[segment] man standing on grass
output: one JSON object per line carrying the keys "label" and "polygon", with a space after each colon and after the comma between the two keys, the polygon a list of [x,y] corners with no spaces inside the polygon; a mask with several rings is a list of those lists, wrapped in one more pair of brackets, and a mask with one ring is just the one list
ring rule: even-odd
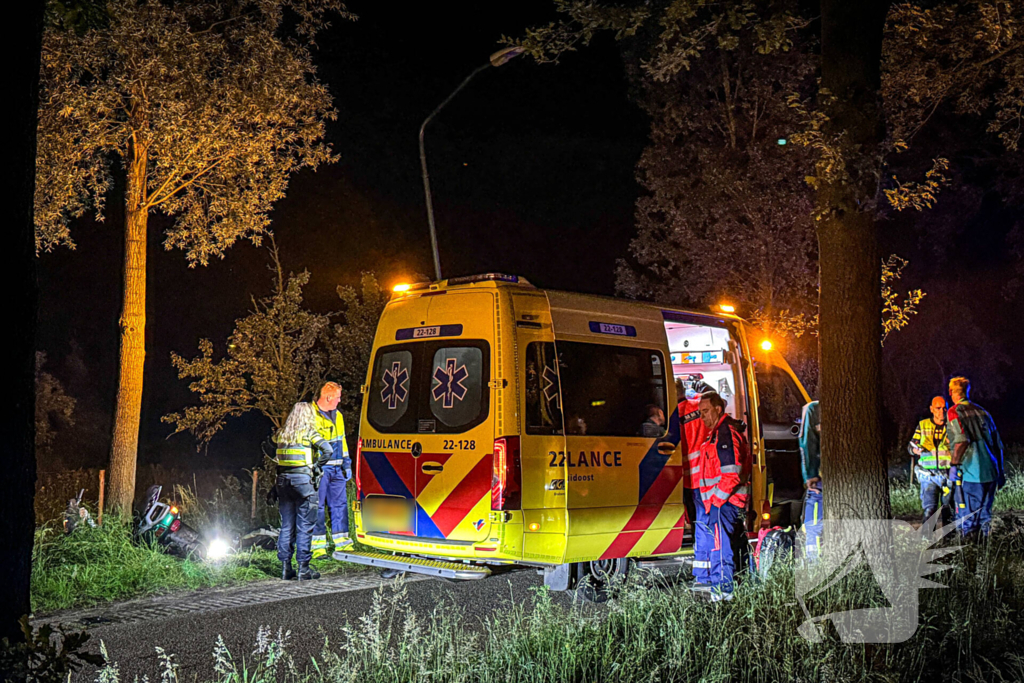
{"label": "man standing on grass", "polygon": [[816,560],[820,552],[821,537],[823,530],[823,518],[824,510],[820,470],[821,456],[821,443],[820,406],[818,401],[813,401],[804,406],[801,422],[799,440],[802,473],[806,488],[803,513],[804,549],[804,557],[810,561]]}
{"label": "man standing on grass", "polygon": [[749,480],[752,467],[751,455],[745,436],[746,426],[725,413],[726,403],[716,391],[702,394],[699,406],[702,421],[709,431],[709,436],[701,447],[699,483],[702,506],[709,522],[707,531],[694,539],[703,547],[710,545],[708,575],[712,601],[732,599],[735,572],[743,567],[747,545],[744,526],[745,511],[749,495]]}
{"label": "man standing on grass", "polygon": [[[684,501],[689,519],[694,528],[694,557],[691,565],[695,586],[707,585],[710,566],[709,552],[710,544],[706,540],[710,538],[709,521],[700,497],[700,468],[701,446],[707,438],[709,431],[701,418],[700,409],[700,398],[703,393],[714,391],[700,379],[688,384],[681,391],[684,397],[678,405],[678,412],[684,438],[683,445],[686,455],[686,463],[684,467]],[[700,543],[696,542],[698,534],[705,540]],[[677,379],[678,386],[682,387],[683,383]]]}
{"label": "man standing on grass", "polygon": [[327,555],[326,515],[329,509],[332,540],[336,550],[342,550],[350,546],[347,494],[347,484],[352,475],[352,465],[345,436],[344,417],[337,409],[342,393],[342,387],[334,382],[327,382],[322,388],[315,404],[317,408],[316,425],[319,434],[331,448],[332,454],[323,467],[323,472],[318,489],[318,512],[312,540],[313,558]]}
{"label": "man standing on grass", "polygon": [[957,518],[961,521],[960,532],[966,540],[976,541],[980,536],[987,537],[990,529],[991,513],[996,491],[1004,486],[1003,445],[993,420],[987,411],[969,400],[970,382],[966,377],[953,377],[949,383],[949,391],[953,406],[949,408],[947,416],[948,438],[953,450],[949,477],[957,507]]}
{"label": "man standing on grass", "polygon": [[908,447],[909,452],[918,458],[914,466],[914,473],[920,484],[920,498],[923,510],[923,519],[928,520],[940,507],[942,500],[942,490],[948,477],[951,460],[951,449],[947,436],[946,421],[947,405],[943,396],[937,396],[932,399],[930,407],[932,417],[921,420]]}

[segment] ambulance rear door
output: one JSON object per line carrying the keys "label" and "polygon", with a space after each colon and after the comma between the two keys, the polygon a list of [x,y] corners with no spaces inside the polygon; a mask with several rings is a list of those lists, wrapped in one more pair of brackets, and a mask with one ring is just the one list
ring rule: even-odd
{"label": "ambulance rear door", "polygon": [[566,515],[566,467],[564,462],[565,440],[557,356],[547,295],[543,292],[517,293],[512,296],[515,324],[521,423],[520,441],[524,538],[524,560],[558,564],[564,561],[568,523]]}
{"label": "ambulance rear door", "polygon": [[410,522],[401,528],[394,513],[389,511],[387,528],[367,529],[371,533],[461,544],[477,543],[488,538],[494,431],[491,407],[492,350],[494,338],[495,296],[492,291],[442,291],[392,303],[386,310],[379,329],[366,407],[367,434],[363,435],[363,461],[368,468],[361,472],[364,519],[371,522],[373,508],[385,505],[393,509],[401,500],[407,501]]}

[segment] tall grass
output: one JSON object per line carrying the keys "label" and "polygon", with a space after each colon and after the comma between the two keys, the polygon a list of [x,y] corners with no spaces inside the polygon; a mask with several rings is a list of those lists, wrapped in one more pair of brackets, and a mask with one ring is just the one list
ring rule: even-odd
{"label": "tall grass", "polygon": [[[36,530],[31,585],[33,613],[93,605],[104,602],[164,593],[182,589],[193,590],[275,578],[279,580],[281,565],[274,552],[256,549],[239,553],[217,563],[173,557],[154,546],[133,543],[130,523],[123,519],[107,517],[102,527],[81,527],[69,536],[55,523]],[[354,570],[354,566],[325,559],[313,562],[322,573],[334,573]]]}
{"label": "tall grass", "polygon": [[133,544],[130,524],[126,520],[108,517],[101,528],[80,527],[72,534],[66,536],[58,525],[49,525],[37,530],[33,552],[32,591],[32,607],[34,612],[84,606],[109,601],[165,592],[176,589],[194,589],[268,578],[277,575],[280,567],[272,553],[261,551],[237,556],[222,564],[211,564],[173,557],[152,546]]}
{"label": "tall grass", "polygon": [[[221,641],[216,645],[217,679],[223,683],[290,680],[319,683],[415,681],[485,683],[700,681],[765,683],[771,681],[876,682],[919,681],[1024,681],[1024,662],[1017,643],[1024,628],[1024,527],[1009,527],[1005,539],[986,548],[966,548],[953,569],[935,578],[950,586],[947,590],[921,590],[919,629],[907,642],[888,644],[845,644],[830,630],[816,644],[803,639],[796,630],[806,616],[796,604],[792,569],[781,565],[766,582],[741,584],[732,603],[708,604],[679,587],[651,588],[634,579],[625,585],[617,599],[600,607],[575,601],[568,609],[554,602],[546,589],[539,589],[529,604],[508,604],[497,609],[480,630],[469,607],[442,602],[424,617],[411,610],[406,588],[399,584],[378,590],[368,613],[344,626],[340,643],[326,643],[320,657],[302,668],[286,654],[287,634],[260,631],[256,650],[265,654],[243,663],[236,661]],[[877,590],[867,575],[858,574],[813,607],[816,614],[846,611],[870,604]]]}
{"label": "tall grass", "polygon": [[[890,499],[893,515],[897,517],[920,516],[923,512],[919,496],[919,486],[916,482],[912,484],[907,481],[895,479],[890,481]],[[993,507],[994,511],[1024,511],[1024,470],[1018,469],[1012,469],[1007,477],[1006,487],[997,492]]]}

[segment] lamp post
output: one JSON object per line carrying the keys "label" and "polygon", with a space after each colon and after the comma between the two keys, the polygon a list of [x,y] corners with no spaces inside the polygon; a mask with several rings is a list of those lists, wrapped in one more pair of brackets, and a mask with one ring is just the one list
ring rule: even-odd
{"label": "lamp post", "polygon": [[478,74],[487,68],[501,66],[524,52],[524,47],[509,47],[496,52],[491,55],[488,62],[480,66],[467,76],[455,90],[425,119],[419,130],[419,148],[427,212],[434,263],[435,277],[438,282],[442,279],[441,269],[436,231],[424,142],[424,134],[427,124]]}

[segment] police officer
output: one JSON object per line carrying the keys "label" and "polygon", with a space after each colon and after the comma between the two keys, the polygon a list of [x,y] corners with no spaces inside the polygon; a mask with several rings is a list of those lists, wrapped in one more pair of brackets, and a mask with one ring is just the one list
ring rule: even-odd
{"label": "police officer", "polygon": [[801,458],[801,468],[806,488],[804,503],[803,520],[805,558],[813,562],[820,554],[820,545],[823,528],[823,518],[824,510],[820,469],[821,457],[821,442],[820,405],[817,400],[804,405],[799,436],[799,447]]}
{"label": "police officer", "polygon": [[920,484],[920,498],[924,512],[923,519],[927,520],[941,507],[942,491],[947,479],[951,462],[951,450],[947,436],[946,423],[947,404],[943,396],[935,396],[931,402],[930,409],[932,416],[920,421],[908,447],[909,452],[918,458],[914,466],[914,473]]}
{"label": "police officer", "polygon": [[[320,574],[309,565],[312,555],[311,544],[313,530],[317,520],[318,508],[314,472],[333,456],[333,449],[317,430],[318,407],[315,403],[299,402],[293,408],[276,438],[277,445],[276,452],[277,472],[276,487],[282,524],[277,546],[278,556],[282,563],[282,578],[286,580],[294,579],[307,580],[320,578]],[[299,567],[297,575],[290,559],[294,550]]]}
{"label": "police officer", "polygon": [[347,483],[352,477],[352,465],[345,436],[344,416],[337,409],[342,393],[342,387],[334,382],[327,382],[322,388],[316,401],[317,413],[316,418],[317,432],[330,446],[332,454],[324,465],[318,489],[318,513],[312,541],[312,553],[314,558],[326,555],[327,549],[326,512],[330,511],[332,541],[337,551],[353,545],[349,535],[349,525],[347,495]]}

